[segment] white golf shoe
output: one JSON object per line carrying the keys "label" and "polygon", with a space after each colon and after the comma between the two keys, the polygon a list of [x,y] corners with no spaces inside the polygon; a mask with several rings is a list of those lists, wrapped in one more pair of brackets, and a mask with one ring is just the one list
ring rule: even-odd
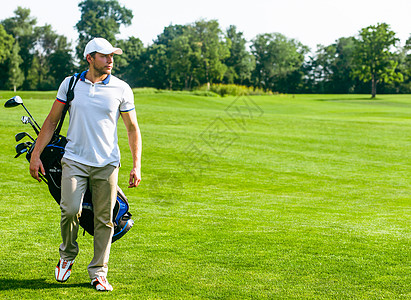
{"label": "white golf shoe", "polygon": [[94,286],[97,291],[112,291],[113,289],[113,287],[108,283],[107,279],[103,276],[98,276],[91,281],[91,285]]}
{"label": "white golf shoe", "polygon": [[55,269],[55,277],[58,282],[64,282],[68,280],[71,274],[71,269],[74,263],[74,260],[70,261],[64,260],[65,259],[60,259]]}

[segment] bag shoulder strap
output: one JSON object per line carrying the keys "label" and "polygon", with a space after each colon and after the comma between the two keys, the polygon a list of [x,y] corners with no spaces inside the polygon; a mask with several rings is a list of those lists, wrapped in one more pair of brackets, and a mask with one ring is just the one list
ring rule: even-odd
{"label": "bag shoulder strap", "polygon": [[78,74],[73,75],[70,80],[68,89],[67,94],[67,99],[59,122],[56,130],[55,131],[55,135],[59,135],[63,124],[64,122],[65,116],[68,110],[70,103],[74,98],[74,89],[77,83],[80,78],[80,73],[76,73]]}

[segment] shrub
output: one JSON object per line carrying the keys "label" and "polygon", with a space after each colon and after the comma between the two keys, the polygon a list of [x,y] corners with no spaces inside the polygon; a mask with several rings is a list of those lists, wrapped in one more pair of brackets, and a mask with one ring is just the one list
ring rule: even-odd
{"label": "shrub", "polygon": [[[226,96],[230,96],[251,95],[261,95],[272,94],[264,92],[262,89],[233,84],[211,84],[210,87],[209,91],[217,94],[223,97]],[[203,91],[207,91],[207,85],[203,85],[203,86],[198,89],[198,90]]]}
{"label": "shrub", "polygon": [[143,87],[145,88],[134,88],[132,89],[134,94],[153,94],[158,93],[158,90],[155,88]]}

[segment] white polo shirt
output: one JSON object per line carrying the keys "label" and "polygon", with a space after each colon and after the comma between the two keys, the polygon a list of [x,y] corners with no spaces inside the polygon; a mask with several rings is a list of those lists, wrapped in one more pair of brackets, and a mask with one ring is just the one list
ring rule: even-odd
{"label": "white polo shirt", "polygon": [[[85,78],[87,71],[80,73],[80,79],[77,83],[74,90],[74,98],[70,103],[69,113],[70,117],[67,138],[68,142],[65,148],[65,152],[64,157],[89,166],[98,167],[102,167],[108,165],[118,166],[120,162],[120,153],[118,145],[117,128],[117,123],[121,112],[127,112],[135,109],[133,92],[128,84],[114,76],[110,75],[102,82],[93,83]],[[67,92],[71,76],[66,78],[61,84],[58,91],[56,100],[64,104],[67,99]]]}

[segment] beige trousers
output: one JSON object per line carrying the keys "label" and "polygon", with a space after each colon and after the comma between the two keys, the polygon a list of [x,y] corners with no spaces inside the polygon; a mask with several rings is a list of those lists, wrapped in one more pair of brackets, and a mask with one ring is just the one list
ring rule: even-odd
{"label": "beige trousers", "polygon": [[83,197],[89,184],[91,189],[94,215],[94,256],[87,269],[90,277],[92,279],[98,276],[107,276],[109,255],[110,254],[111,242],[114,229],[113,218],[113,210],[115,203],[117,192],[118,168],[110,165],[102,167],[93,167],[78,163],[63,157],[62,162],[62,170],[61,201],[60,205],[61,211],[61,229],[62,243],[59,249],[60,257],[66,260],[74,260],[79,251],[77,240],[79,225],[79,217],[81,217]]}

